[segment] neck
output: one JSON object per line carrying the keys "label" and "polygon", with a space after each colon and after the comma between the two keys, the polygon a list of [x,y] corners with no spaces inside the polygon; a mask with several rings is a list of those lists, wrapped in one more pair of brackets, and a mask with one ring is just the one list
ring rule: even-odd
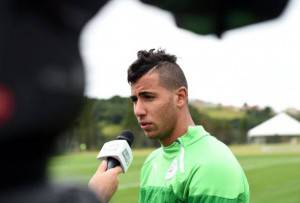
{"label": "neck", "polygon": [[195,124],[189,112],[188,112],[181,116],[178,116],[178,119],[176,124],[174,128],[170,133],[170,135],[165,138],[160,140],[161,144],[164,146],[168,146],[172,144],[177,138],[183,136],[187,131],[189,126],[194,126]]}

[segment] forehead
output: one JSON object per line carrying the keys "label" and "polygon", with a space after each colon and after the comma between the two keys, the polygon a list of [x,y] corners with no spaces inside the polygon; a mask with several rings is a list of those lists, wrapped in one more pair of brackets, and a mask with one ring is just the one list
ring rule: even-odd
{"label": "forehead", "polygon": [[137,94],[142,91],[147,91],[151,92],[152,91],[156,91],[159,89],[165,88],[161,85],[159,78],[159,74],[155,71],[147,73],[144,75],[133,84],[131,86],[131,90],[132,94]]}

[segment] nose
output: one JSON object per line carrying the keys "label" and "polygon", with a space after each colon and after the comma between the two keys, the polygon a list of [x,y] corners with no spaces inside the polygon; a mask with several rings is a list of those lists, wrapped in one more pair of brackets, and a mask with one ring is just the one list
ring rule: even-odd
{"label": "nose", "polygon": [[146,110],[144,105],[143,102],[142,102],[138,100],[134,105],[134,112],[137,118],[138,118],[142,117],[146,115]]}

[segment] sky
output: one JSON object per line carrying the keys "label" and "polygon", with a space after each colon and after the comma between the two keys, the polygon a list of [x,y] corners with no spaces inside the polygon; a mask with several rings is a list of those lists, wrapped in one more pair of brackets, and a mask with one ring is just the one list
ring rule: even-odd
{"label": "sky", "polygon": [[278,112],[290,108],[300,109],[300,91],[298,87],[300,72],[300,57],[298,57],[300,48],[300,1],[291,0],[281,17],[274,20],[229,31],[220,39],[213,35],[199,35],[177,27],[172,14],[155,7],[145,5],[136,0],[112,0],[88,23],[82,33],[80,42],[81,52],[86,69],[87,84],[86,89],[86,95],[95,98],[109,98],[116,95],[130,97],[130,87],[127,82],[127,68],[136,58],[137,50],[148,50],[152,48],[160,48],[171,54],[175,54],[178,58],[178,63],[184,71],[188,81],[190,100],[196,99],[219,104],[241,106],[245,103],[262,107],[269,106]]}

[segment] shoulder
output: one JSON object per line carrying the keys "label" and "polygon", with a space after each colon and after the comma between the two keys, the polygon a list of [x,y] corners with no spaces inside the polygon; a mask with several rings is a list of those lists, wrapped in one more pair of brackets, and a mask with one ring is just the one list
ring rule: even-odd
{"label": "shoulder", "polygon": [[[190,146],[190,149],[187,149],[187,160],[190,164],[192,166],[191,170],[194,171],[195,169],[199,173],[203,173],[204,176],[207,176],[209,173],[209,176],[218,177],[222,179],[231,179],[235,177],[241,177],[243,170],[240,165],[238,161],[228,146],[227,146],[216,138],[212,136],[207,136],[202,138],[202,139],[199,143],[195,143],[194,146]],[[210,179],[209,177],[205,179]],[[194,155],[197,154],[197,156]]]}
{"label": "shoulder", "polygon": [[[198,140],[192,144],[184,148],[187,152],[187,154],[190,154],[194,160],[198,160],[199,161],[203,164],[203,162],[208,162],[227,163],[233,161],[235,163],[236,159],[229,147],[215,137],[210,135],[207,135]],[[196,153],[199,156],[195,156]]]}
{"label": "shoulder", "polygon": [[150,163],[154,160],[159,156],[160,156],[161,152],[162,152],[162,148],[161,147],[157,149],[156,149],[149,154],[145,161],[143,165],[146,165]]}
{"label": "shoulder", "polygon": [[202,149],[198,148],[197,151],[200,156],[190,156],[190,162],[195,164],[191,168],[188,183],[189,181],[189,188],[191,195],[200,196],[198,195],[210,196],[214,196],[232,199],[241,198],[238,196],[248,194],[249,188],[247,180],[243,170],[239,163],[229,148],[225,144],[218,140],[214,137],[210,136],[203,137]]}

